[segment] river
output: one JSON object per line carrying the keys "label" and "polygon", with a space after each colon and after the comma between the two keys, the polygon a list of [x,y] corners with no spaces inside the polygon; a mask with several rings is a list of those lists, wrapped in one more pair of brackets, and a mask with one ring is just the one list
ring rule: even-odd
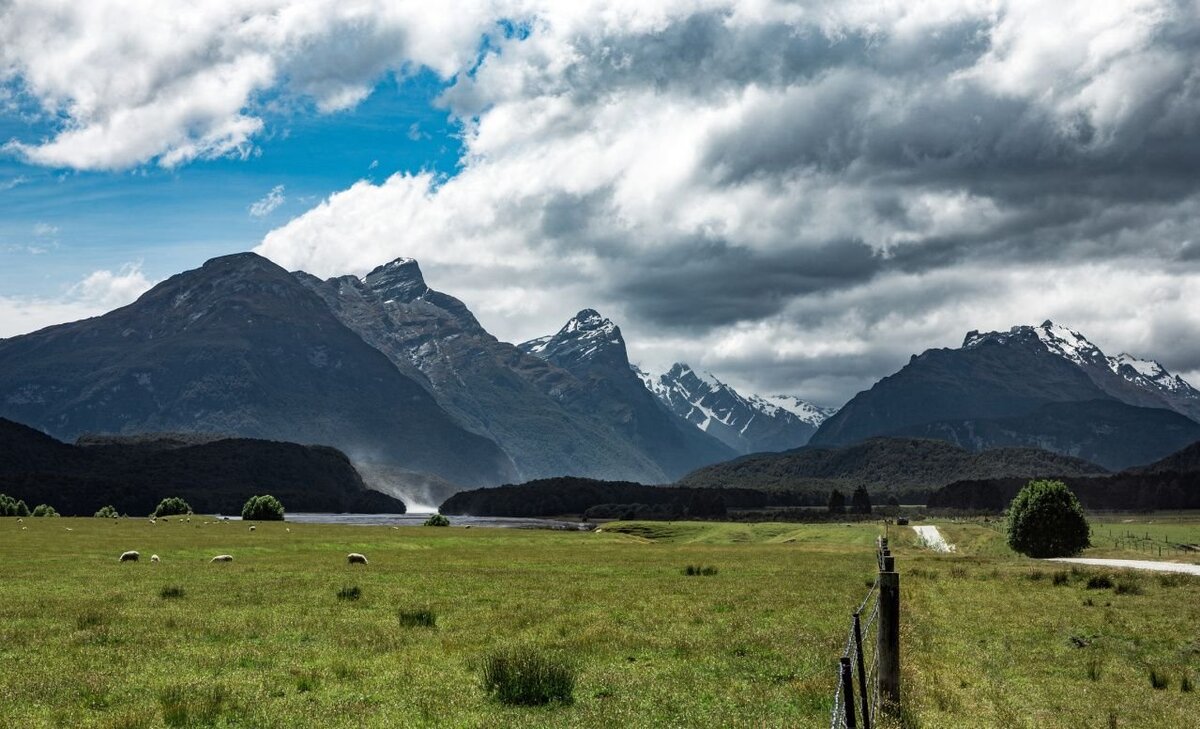
{"label": "river", "polygon": [[[337,524],[367,526],[421,526],[431,513],[418,512],[403,514],[356,514],[334,513],[289,513],[284,517],[287,522],[304,523]],[[502,528],[524,528],[570,530],[583,530],[590,529],[592,525],[572,521],[534,518],[480,517],[468,516],[447,516],[452,526],[464,526]]]}

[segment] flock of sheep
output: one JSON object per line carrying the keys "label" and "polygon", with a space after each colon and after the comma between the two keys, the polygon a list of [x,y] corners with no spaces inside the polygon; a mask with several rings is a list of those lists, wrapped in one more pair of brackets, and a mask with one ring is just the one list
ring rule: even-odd
{"label": "flock of sheep", "polygon": [[[358,564],[367,565],[368,561],[364,554],[358,553],[349,553],[346,558],[348,564]],[[137,562],[140,558],[140,553],[134,550],[130,550],[122,553],[119,557],[119,562]],[[212,557],[208,563],[224,563],[233,561],[234,557],[229,554],[221,554]],[[150,558],[151,563],[157,563],[161,562],[159,555],[153,554]],[[256,525],[249,525],[249,531],[252,532],[256,531]],[[156,520],[151,517],[150,524],[156,524]],[[290,533],[291,529],[285,527],[285,531]],[[190,523],[190,517],[186,519]],[[210,522],[204,522],[205,525]]]}

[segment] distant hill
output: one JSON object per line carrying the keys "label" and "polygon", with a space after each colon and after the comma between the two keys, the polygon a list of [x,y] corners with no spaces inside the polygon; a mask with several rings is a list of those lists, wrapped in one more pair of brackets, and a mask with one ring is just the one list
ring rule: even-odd
{"label": "distant hill", "polygon": [[1104,473],[1106,469],[1087,461],[1034,448],[1001,448],[975,453],[939,440],[906,438],[873,438],[853,445],[837,447],[808,446],[781,453],[754,454],[694,471],[678,481],[678,486],[751,488],[772,491],[827,491],[834,486],[851,489],[860,484],[877,493],[909,494],[926,493],[952,482],[969,478],[1028,477],[1047,474],[1067,474],[1078,475]]}
{"label": "distant hill", "polygon": [[[1057,474],[1076,494],[1086,508],[1097,510],[1122,510],[1131,511],[1185,509],[1200,509],[1200,442],[1195,442],[1153,464],[1102,476],[1084,476]],[[1028,479],[1018,478],[994,478],[990,479],[968,479],[949,484],[932,494],[928,502],[929,507],[998,512],[1004,510]]]}
{"label": "distant hill", "polygon": [[[641,507],[640,512],[654,511],[656,516],[667,515],[701,517],[724,515],[726,508],[750,508],[768,506],[771,502],[769,495],[759,491],[732,489],[727,490],[676,488],[643,485],[637,483],[564,477],[537,480],[522,484],[459,492],[442,504],[439,510],[445,514],[483,516],[526,517],[545,517],[584,513],[599,506]],[[646,514],[638,513],[639,519]],[[606,517],[616,514],[606,513]]]}
{"label": "distant hill", "polygon": [[238,514],[249,495],[269,493],[278,497],[289,511],[404,513],[404,503],[367,488],[345,454],[332,448],[262,440],[226,438],[192,445],[147,437],[128,440],[116,439],[89,446],[67,445],[31,428],[0,418],[0,491],[29,504],[48,503],[65,515],[90,515],[108,503],[121,512],[139,516],[150,513],[161,499],[170,496],[182,496],[198,513]]}
{"label": "distant hill", "polygon": [[1076,455],[1114,469],[1153,462],[1200,436],[1200,393],[1156,362],[1123,355],[1108,357],[1081,334],[1048,321],[1039,326],[1015,327],[1007,332],[969,333],[959,349],[931,349],[913,357],[905,367],[858,395],[822,424],[809,443],[813,445],[844,445],[876,436],[913,436],[945,439],[975,451],[1013,445],[1040,447],[1069,455]]}

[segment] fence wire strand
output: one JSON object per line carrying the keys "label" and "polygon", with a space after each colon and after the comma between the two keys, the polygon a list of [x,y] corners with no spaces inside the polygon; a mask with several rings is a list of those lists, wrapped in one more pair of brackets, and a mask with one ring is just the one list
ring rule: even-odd
{"label": "fence wire strand", "polygon": [[[859,620],[859,635],[862,646],[862,656],[869,699],[864,719],[874,728],[878,711],[880,691],[878,678],[879,658],[876,629],[880,610],[879,593],[880,580],[877,576],[857,610],[853,613],[844,648],[838,660],[837,678],[830,723],[831,729],[846,729],[846,712],[852,712],[857,716],[861,715],[860,707],[855,705],[854,697],[843,695],[843,676],[841,672],[841,658],[850,660],[852,680],[859,655],[859,647],[855,640],[854,618]],[[879,551],[876,557],[882,570],[883,552]]]}

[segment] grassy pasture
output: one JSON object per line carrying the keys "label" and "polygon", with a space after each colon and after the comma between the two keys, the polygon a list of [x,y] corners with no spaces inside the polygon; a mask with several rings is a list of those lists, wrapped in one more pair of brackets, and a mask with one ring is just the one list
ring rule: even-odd
{"label": "grassy pasture", "polygon": [[[237,522],[214,524],[193,516],[192,522],[82,519],[0,519],[0,725],[5,727],[314,726],[814,726],[824,720],[832,684],[831,662],[840,650],[847,610],[860,599],[873,569],[874,526],[629,525],[631,533],[574,533],[474,528],[401,528],[261,523],[254,534]],[[490,650],[530,646],[568,660],[578,671],[572,705],[505,707],[484,693],[479,666]],[[688,564],[713,565],[718,574],[697,578],[682,574]],[[353,550],[368,555],[369,566],[348,566],[344,556]],[[118,564],[119,553],[138,549],[141,562]],[[209,556],[234,554],[233,564],[208,564]],[[339,591],[360,587],[359,599],[338,598]],[[429,610],[434,626],[407,616]]]}
{"label": "grassy pasture", "polygon": [[[718,524],[639,522],[607,524],[600,533],[264,523],[252,534],[242,523],[208,524],[194,516],[191,522],[81,519],[0,520],[0,727],[164,727],[651,726],[826,727],[835,660],[844,640],[848,611],[860,601],[873,574],[876,525]],[[965,523],[938,523],[956,554],[935,554],[916,548],[911,530],[891,528],[902,576],[905,693],[911,727],[1192,727],[1200,713],[1200,691],[1182,692],[1183,677],[1200,684],[1200,579],[1066,569],[1014,556],[997,528]],[[501,705],[484,691],[480,670],[494,652],[527,647],[574,666],[574,702],[530,708]],[[1113,588],[1087,589],[1092,574],[1110,574]],[[142,562],[119,565],[116,557],[127,548],[141,551]],[[344,556],[353,550],[368,555],[370,566],[348,566]],[[687,577],[688,565],[712,566],[716,574]],[[207,564],[220,552],[236,556],[232,564]],[[1167,687],[1152,688],[1152,669]]]}

